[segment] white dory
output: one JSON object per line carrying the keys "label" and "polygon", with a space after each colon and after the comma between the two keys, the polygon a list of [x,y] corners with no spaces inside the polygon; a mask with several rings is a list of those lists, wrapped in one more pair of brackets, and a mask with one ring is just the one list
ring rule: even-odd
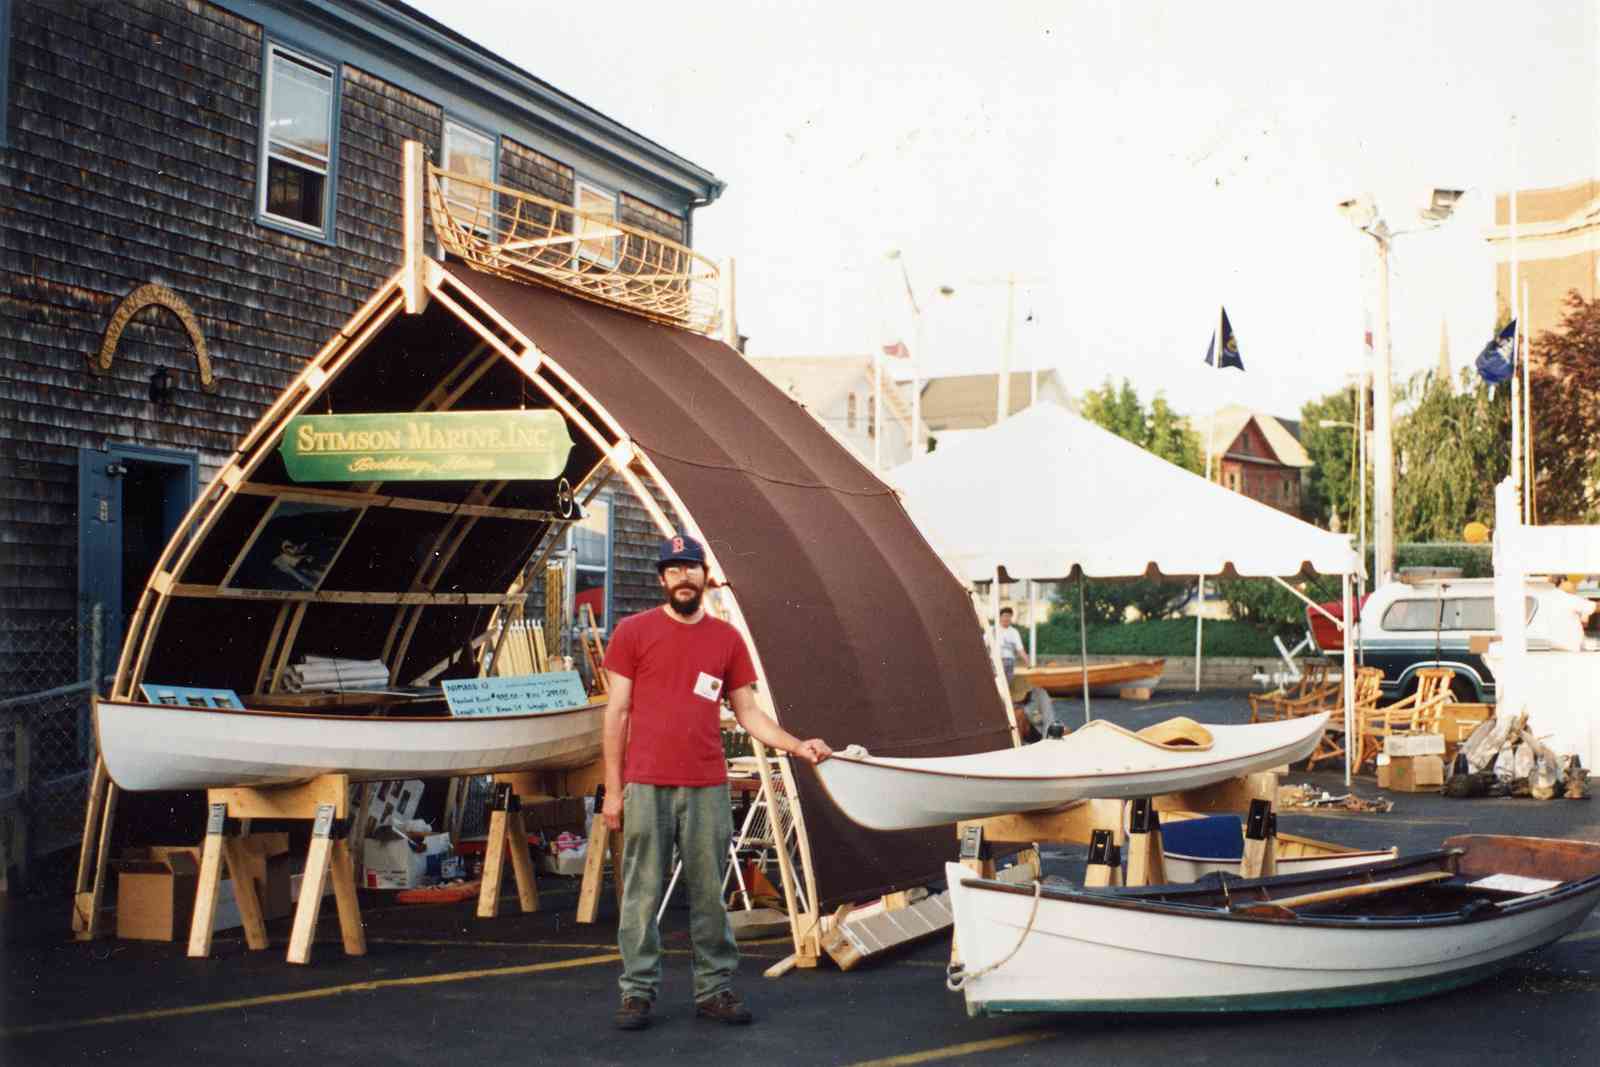
{"label": "white dory", "polygon": [[1306,758],[1314,749],[1330,716],[1326,713],[1297,719],[1237,726],[1199,724],[1179,717],[1135,733],[1105,720],[1096,720],[1065,737],[1013,748],[962,756],[916,759],[877,757],[846,749],[815,768],[826,792],[844,814],[860,825],[883,831],[930,827],[999,814],[1050,810],[1083,798],[1136,798],[1192,789]]}

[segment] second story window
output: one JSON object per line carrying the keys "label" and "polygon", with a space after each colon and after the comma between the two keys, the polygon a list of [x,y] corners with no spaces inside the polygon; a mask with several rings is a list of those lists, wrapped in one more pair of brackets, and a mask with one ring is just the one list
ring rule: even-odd
{"label": "second story window", "polygon": [[474,179],[483,185],[445,179],[442,193],[452,214],[457,220],[478,230],[492,230],[494,197],[488,186],[495,178],[496,143],[493,137],[454,121],[448,119],[444,125],[442,149],[443,169],[450,173]]}
{"label": "second story window", "polygon": [[617,257],[617,232],[612,224],[617,216],[617,198],[614,192],[589,182],[580,180],[575,185],[574,206],[581,215],[576,220],[575,232],[578,238],[578,252],[581,257],[607,266],[615,266]]}
{"label": "second story window", "polygon": [[266,219],[299,230],[325,236],[331,228],[331,171],[335,81],[333,68],[269,44],[267,51],[263,158],[259,210]]}
{"label": "second story window", "polygon": [[857,414],[858,406],[857,395],[853,392],[847,395],[846,404],[846,430],[855,430],[857,423]]}

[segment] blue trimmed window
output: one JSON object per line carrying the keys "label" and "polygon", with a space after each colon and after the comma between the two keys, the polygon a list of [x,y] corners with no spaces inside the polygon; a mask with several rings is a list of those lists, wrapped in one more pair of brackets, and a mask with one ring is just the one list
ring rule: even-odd
{"label": "blue trimmed window", "polygon": [[441,153],[443,170],[484,184],[472,184],[447,178],[443,182],[442,194],[454,218],[482,232],[493,233],[495,198],[492,190],[486,187],[496,182],[497,172],[498,141],[493,135],[448,117],[444,122]]}
{"label": "blue trimmed window", "polygon": [[11,0],[0,0],[0,147],[8,147],[10,143],[9,134],[9,84],[11,75],[10,62],[11,18]]}
{"label": "blue trimmed window", "polygon": [[261,161],[257,207],[262,222],[296,233],[328,240],[332,237],[337,89],[337,68],[269,42],[265,48]]}

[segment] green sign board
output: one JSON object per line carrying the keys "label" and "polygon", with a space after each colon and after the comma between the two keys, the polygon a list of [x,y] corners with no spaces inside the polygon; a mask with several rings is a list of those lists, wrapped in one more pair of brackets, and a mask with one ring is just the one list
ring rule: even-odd
{"label": "green sign board", "polygon": [[584,707],[589,700],[580,676],[576,671],[566,671],[505,677],[443,680],[442,687],[450,714],[455,717],[482,717],[544,713]]}
{"label": "green sign board", "polygon": [[558,410],[536,410],[298,416],[291,420],[279,448],[290,476],[295,482],[336,482],[462,480],[556,480],[564,471],[573,442],[564,418]]}

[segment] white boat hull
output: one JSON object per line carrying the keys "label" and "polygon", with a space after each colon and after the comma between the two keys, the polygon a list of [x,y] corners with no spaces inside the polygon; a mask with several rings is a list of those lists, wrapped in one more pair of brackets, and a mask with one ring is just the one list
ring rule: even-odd
{"label": "white boat hull", "polygon": [[1486,977],[1519,955],[1552,943],[1578,927],[1595,905],[1600,888],[1548,906],[1472,922],[1411,926],[1375,924],[1362,928],[1176,914],[1043,898],[1026,937],[1033,898],[972,885],[969,869],[947,865],[957,944],[969,975],[1017,951],[994,971],[968,978],[963,988],[968,1014],[1137,1011],[1182,1012],[1289,1010],[1393,1002],[1458,987]]}
{"label": "white boat hull", "polygon": [[284,784],[336,773],[361,781],[458,776],[482,773],[581,766],[599,757],[604,704],[547,713],[504,717],[400,718],[206,709],[105,700],[96,701],[96,725],[101,753],[112,781],[128,791],[188,790]]}
{"label": "white boat hull", "polygon": [[[1285,875],[1338,869],[1391,859],[1398,855],[1395,848],[1381,851],[1355,851],[1296,857],[1276,857],[1275,862],[1276,873]],[[1166,880],[1173,883],[1192,882],[1213,873],[1222,873],[1237,877],[1241,869],[1241,860],[1199,857],[1164,851],[1163,864]]]}
{"label": "white boat hull", "polygon": [[817,767],[818,776],[831,799],[848,818],[871,829],[888,831],[935,826],[1000,814],[1051,810],[1085,798],[1137,798],[1197,788],[1305,758],[1314,750],[1329,716],[1323,715],[1243,726],[1207,726],[1215,740],[1209,749],[1168,748],[1145,741],[1110,723],[1098,720],[1063,738],[1044,740],[1027,746],[967,756],[921,759],[879,758],[838,753]]}

